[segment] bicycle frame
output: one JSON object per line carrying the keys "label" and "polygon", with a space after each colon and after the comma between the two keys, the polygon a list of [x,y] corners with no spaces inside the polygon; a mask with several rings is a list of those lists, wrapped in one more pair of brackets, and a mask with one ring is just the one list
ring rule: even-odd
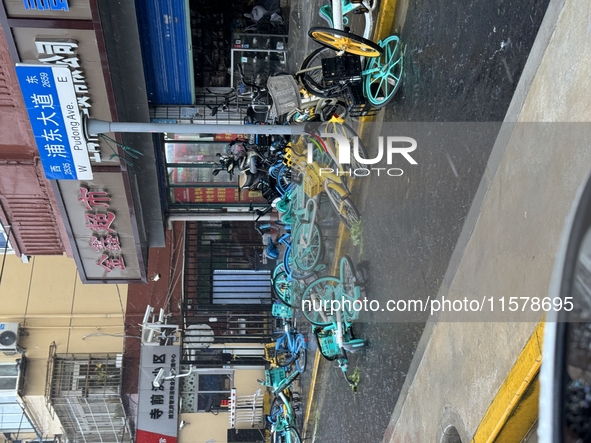
{"label": "bicycle frame", "polygon": [[316,120],[325,121],[325,116],[326,112],[336,108],[339,102],[336,98],[318,98],[314,97],[303,102],[301,108],[296,108],[289,113],[288,113],[286,118],[287,122],[296,122],[300,123],[306,121],[312,121]]}
{"label": "bicycle frame", "polygon": [[271,434],[285,436],[288,443],[296,443],[301,441],[299,434],[295,439],[292,433],[298,434],[297,433],[295,425],[296,425],[295,411],[290,401],[284,393],[281,392],[276,395],[282,401],[279,409],[272,411],[272,414],[268,416],[268,420],[271,424]]}
{"label": "bicycle frame", "polygon": [[289,376],[286,376],[286,372],[284,368],[280,367],[275,369],[265,370],[265,380],[258,380],[260,384],[266,387],[272,388],[273,395],[279,395],[279,393],[282,393],[288,389],[296,378],[302,373],[296,368]]}
{"label": "bicycle frame", "polygon": [[[354,352],[359,349],[363,348],[366,344],[363,339],[353,338],[352,329],[352,325],[342,320],[341,316],[337,314],[335,319],[332,324],[321,329],[317,334],[320,332],[329,336],[333,336],[338,347],[338,351],[333,349],[331,355],[326,355],[324,349],[321,349],[321,355],[330,360],[336,360],[345,378],[351,387],[356,391],[357,382],[348,377],[349,361],[346,351]],[[323,339],[319,339],[319,342],[327,338],[326,335]]]}
{"label": "bicycle frame", "polygon": [[[352,305],[361,298],[361,289],[356,283],[356,278],[352,279],[354,286],[349,290],[353,293],[349,294],[345,288],[346,283],[345,266],[351,261],[346,257],[341,257],[340,278],[332,277],[322,277],[309,285],[302,300],[302,311],[307,319],[317,326],[315,333],[318,339],[319,331],[327,335],[322,338],[327,341],[320,347],[322,355],[328,358],[338,358],[340,367],[350,384],[351,380],[347,376],[348,366],[347,351],[354,351],[365,346],[365,340],[354,338],[352,332],[352,322],[358,318],[359,311],[354,308],[352,313],[345,308],[347,302]],[[307,313],[310,307],[320,319],[308,317]],[[313,305],[316,301],[320,302],[318,309]],[[339,304],[338,309],[334,309],[334,304]],[[311,303],[313,306],[306,306],[306,302]],[[341,349],[339,357],[337,349]],[[327,339],[334,338],[334,342]],[[327,309],[330,303],[330,310]],[[336,344],[336,348],[332,345]]]}
{"label": "bicycle frame", "polygon": [[[307,347],[304,336],[296,331],[291,329],[289,322],[285,321],[284,324],[284,331],[281,336],[277,339],[275,349],[277,352],[286,351],[290,354],[287,360],[283,362],[283,365],[279,364],[279,359],[275,359],[280,366],[285,366],[289,365],[295,361],[296,369],[300,372],[305,371],[305,359],[303,366],[300,366],[299,361],[300,352],[307,353]],[[287,346],[283,347],[285,343]]]}
{"label": "bicycle frame", "polygon": [[[320,15],[327,20],[330,28],[313,27],[309,30],[309,34],[312,38],[323,46],[333,49],[338,57],[348,53],[360,56],[361,68],[362,89],[365,102],[355,99],[353,109],[349,108],[349,112],[354,116],[373,115],[391,101],[399,88],[403,71],[403,47],[398,36],[392,35],[375,43],[370,36],[373,29],[372,9],[375,3],[370,0],[366,3],[362,2],[356,6],[350,4],[348,0],[332,0],[330,9],[326,6],[322,7]],[[313,60],[322,53],[317,50],[309,55],[303,62],[304,69],[299,70],[298,75],[305,87],[318,95],[327,96],[336,96],[344,93],[345,89],[352,87],[346,82],[355,82],[358,75],[351,72],[341,77],[338,82],[333,78],[326,83],[316,78],[319,74],[305,73],[309,71],[320,72],[321,66],[311,66]],[[365,29],[362,37],[344,30],[344,26],[347,22],[346,14],[351,11],[364,12],[365,20]],[[365,63],[366,56],[370,58],[369,62]]]}
{"label": "bicycle frame", "polygon": [[372,2],[373,6],[370,2],[363,1],[359,3],[354,3],[348,0],[332,0],[331,4],[320,7],[320,14],[322,18],[326,20],[329,26],[335,29],[343,30],[345,25],[348,25],[348,21],[347,14],[354,12],[358,9],[363,8],[367,9],[368,12],[364,12],[365,20],[365,27],[363,35],[364,38],[369,38],[373,28],[373,20],[372,11],[374,10],[376,1]]}

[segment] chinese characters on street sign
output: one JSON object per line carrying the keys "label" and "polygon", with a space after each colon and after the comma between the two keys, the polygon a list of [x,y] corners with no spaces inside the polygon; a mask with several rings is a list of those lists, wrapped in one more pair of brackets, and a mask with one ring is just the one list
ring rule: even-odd
{"label": "chinese characters on street sign", "polygon": [[[70,39],[66,40],[42,39],[35,41],[39,62],[46,64],[67,67],[71,70],[74,88],[77,98],[78,107],[82,115],[89,117],[92,106],[85,73],[81,66],[81,61],[77,53],[78,41]],[[99,139],[95,136],[88,139],[86,145],[91,162],[101,162]]]}
{"label": "chinese characters on street sign", "polygon": [[66,67],[35,65],[17,65],[16,70],[25,103],[46,176],[49,179],[82,180],[91,180],[93,176],[82,127],[82,123],[70,70]]}

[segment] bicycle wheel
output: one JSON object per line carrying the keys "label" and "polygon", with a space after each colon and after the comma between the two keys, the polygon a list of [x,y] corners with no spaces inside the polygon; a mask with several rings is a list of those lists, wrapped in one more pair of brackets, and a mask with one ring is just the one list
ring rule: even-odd
{"label": "bicycle wheel", "polygon": [[300,443],[302,442],[301,437],[298,431],[295,427],[289,426],[291,427],[288,427],[285,433],[285,443]]}
{"label": "bicycle wheel", "polygon": [[335,188],[328,184],[327,191],[328,195],[334,209],[341,220],[349,230],[350,230],[353,225],[361,220],[361,217],[353,201],[348,197],[343,197]]}
{"label": "bicycle wheel", "polygon": [[354,297],[354,289],[357,285],[357,279],[356,274],[353,263],[349,256],[345,255],[346,256],[341,257],[340,264],[340,278],[342,282],[344,290],[349,297]]}
{"label": "bicycle wheel", "polygon": [[322,59],[327,58],[335,57],[335,51],[326,47],[322,47],[315,50],[306,57],[302,63],[300,70],[296,75],[298,79],[304,86],[306,90],[317,97],[328,98],[343,96],[347,86],[324,79],[322,68]]}
{"label": "bicycle wheel", "polygon": [[[351,153],[350,158],[351,162],[350,164],[352,169],[367,169],[367,165],[360,162],[357,158],[358,155],[361,159],[367,159],[368,155],[367,150],[363,142],[351,126],[344,122],[341,123],[333,121],[328,121],[325,126],[326,133],[333,133],[345,136],[349,142],[349,146]],[[326,144],[328,150],[329,148],[332,161],[339,160],[336,140],[331,137],[326,137]],[[333,166],[339,167],[338,163]]]}
{"label": "bicycle wheel", "polygon": [[384,50],[383,55],[371,59],[363,72],[364,94],[368,101],[375,107],[380,108],[385,106],[391,101],[401,85],[403,70],[403,63],[402,44],[398,36],[393,35],[378,43]]}
{"label": "bicycle wheel", "polygon": [[301,372],[305,371],[307,364],[307,347],[303,335],[297,334],[295,341],[295,347],[297,354],[295,362],[296,368],[298,370]]}
{"label": "bicycle wheel", "polygon": [[343,285],[343,289],[351,303],[344,304],[343,309],[343,319],[348,322],[353,322],[359,318],[359,312],[363,306],[355,302],[359,300],[361,293],[359,289],[355,270],[351,259],[346,255],[340,258],[340,278]]}
{"label": "bicycle wheel", "polygon": [[332,324],[331,300],[337,299],[336,295],[342,289],[338,288],[341,284],[340,279],[333,277],[322,277],[311,283],[306,289],[302,297],[301,308],[303,316],[312,324],[318,326],[327,326]]}
{"label": "bicycle wheel", "polygon": [[292,247],[292,257],[293,261],[299,270],[305,273],[313,271],[320,261],[323,250],[322,236],[319,228],[316,223],[305,223],[300,225],[293,236]]}
{"label": "bicycle wheel", "polygon": [[285,272],[285,268],[283,264],[284,263],[281,263],[277,264],[272,273],[272,278],[273,278],[282,272]]}
{"label": "bicycle wheel", "polygon": [[282,303],[289,307],[292,307],[292,295],[290,285],[290,279],[285,271],[281,271],[276,275],[272,278],[272,287],[276,296],[279,298]]}
{"label": "bicycle wheel", "polygon": [[[295,254],[299,248],[295,248],[296,252],[294,252],[294,248],[291,243],[289,246],[285,250],[283,258],[283,266],[288,277],[292,279],[291,285],[293,288],[293,280],[302,280],[306,279],[311,276],[314,272],[314,270],[306,271],[299,269],[295,261]],[[295,238],[293,235],[291,238]]]}
{"label": "bicycle wheel", "polygon": [[377,44],[358,35],[336,29],[321,27],[313,27],[308,31],[309,36],[322,45],[339,51],[343,51],[351,54],[368,57],[378,57],[383,53],[383,49]]}
{"label": "bicycle wheel", "polygon": [[296,359],[296,355],[289,349],[287,337],[284,335],[278,339],[276,344],[275,351],[274,355],[276,364],[280,367],[284,367],[289,365]]}

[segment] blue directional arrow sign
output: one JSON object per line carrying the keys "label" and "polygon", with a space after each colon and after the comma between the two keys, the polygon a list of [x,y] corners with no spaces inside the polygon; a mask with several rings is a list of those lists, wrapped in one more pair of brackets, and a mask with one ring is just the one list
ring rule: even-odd
{"label": "blue directional arrow sign", "polygon": [[18,78],[46,177],[50,179],[73,180],[92,180],[93,176],[85,139],[82,128],[82,122],[79,111],[71,71],[66,67],[43,65],[19,65],[15,66]]}

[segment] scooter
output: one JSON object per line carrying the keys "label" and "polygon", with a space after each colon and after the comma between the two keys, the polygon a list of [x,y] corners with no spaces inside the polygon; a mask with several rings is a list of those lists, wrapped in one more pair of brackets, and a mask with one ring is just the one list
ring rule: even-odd
{"label": "scooter", "polygon": [[217,176],[220,172],[224,170],[229,174],[231,179],[233,179],[235,172],[238,176],[239,189],[261,190],[262,181],[269,175],[266,171],[260,169],[257,160],[258,156],[255,150],[245,150],[243,154],[237,155],[233,153],[225,154],[218,153],[215,155],[219,157],[219,163],[216,163],[212,175]]}

